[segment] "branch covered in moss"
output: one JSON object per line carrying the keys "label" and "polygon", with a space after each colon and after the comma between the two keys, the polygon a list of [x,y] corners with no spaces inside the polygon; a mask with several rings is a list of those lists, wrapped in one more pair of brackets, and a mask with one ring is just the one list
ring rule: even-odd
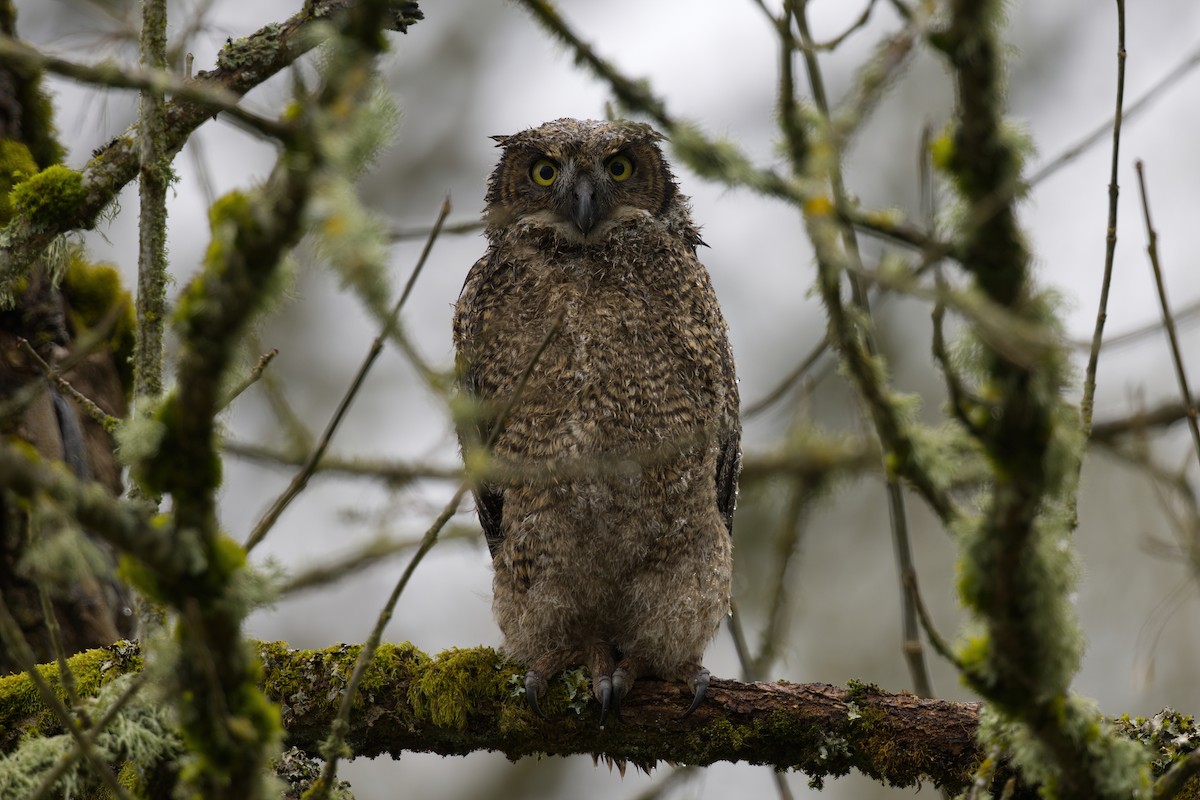
{"label": "branch covered in moss", "polygon": [[[91,227],[99,213],[110,204],[123,187],[137,176],[140,165],[136,132],[131,129],[97,152],[82,170],[78,182],[85,190],[82,196],[49,218],[34,220],[19,214],[9,225],[0,244],[0,284],[6,285],[23,273],[55,237],[69,231]],[[229,42],[218,55],[218,65],[214,70],[198,73],[195,80],[239,97],[289,66],[320,42],[315,26],[358,5],[350,0],[318,0],[306,4],[303,10],[282,23],[272,23],[246,38]],[[178,152],[195,129],[213,116],[211,105],[187,99],[176,99],[166,105],[164,112],[164,149],[168,158]],[[386,17],[387,29],[403,32],[423,16],[416,2],[394,0]]]}
{"label": "branch covered in moss", "polygon": [[[1050,797],[1128,798],[1147,788],[1148,773],[1145,752],[1112,734],[1094,707],[1070,693],[1070,682],[1079,665],[1081,638],[1069,598],[1074,582],[1066,510],[1075,494],[1082,444],[1077,413],[1061,400],[1067,382],[1066,346],[1062,344],[1035,362],[1022,362],[984,344],[977,366],[994,411],[972,429],[996,474],[980,518],[962,526],[959,586],[964,605],[975,615],[974,628],[960,653],[966,680],[990,702],[994,713],[983,727],[985,741],[1014,753],[1027,780],[1045,782]],[[999,40],[1000,2],[951,1],[946,27],[930,38],[953,67],[958,103],[956,118],[934,150],[968,209],[957,235],[963,267],[992,302],[1061,339],[1050,304],[1036,292],[1030,273],[1030,255],[1018,225],[1012,187],[1020,184],[1021,141],[1003,121],[1003,46]]]}
{"label": "branch covered in moss", "polygon": [[[365,676],[347,740],[357,756],[400,755],[403,750],[459,755],[478,750],[498,750],[513,759],[537,754],[562,755],[594,753],[647,765],[662,760],[695,764],[740,760],[802,770],[817,780],[855,770],[897,786],[911,786],[923,780],[962,789],[980,757],[972,735],[978,720],[978,705],[886,693],[873,686],[714,681],[707,700],[690,719],[677,720],[688,699],[681,685],[650,679],[639,680],[623,707],[624,723],[598,727],[598,708],[584,677],[569,673],[554,682],[545,704],[549,722],[534,718],[520,694],[520,671],[489,648],[450,650],[433,659],[408,644],[381,646]],[[318,651],[289,650],[283,642],[257,645],[262,661],[262,687],[280,705],[289,744],[316,755],[325,739],[360,647],[345,645]],[[0,730],[25,731],[36,719],[43,736],[56,732],[26,674],[0,679]],[[78,655],[69,661],[83,692],[92,693],[116,676],[142,668],[139,648],[128,642]],[[12,738],[0,741],[5,751],[17,744]]]}
{"label": "branch covered in moss", "polygon": [[[408,644],[381,645],[363,680],[347,740],[357,757],[400,756],[404,750],[457,756],[479,750],[499,751],[514,759],[532,755],[598,754],[642,764],[665,760],[691,764],[743,761],[805,771],[815,782],[855,770],[892,785],[909,786],[928,781],[955,791],[964,789],[984,755],[974,740],[980,704],[923,699],[854,682],[845,687],[821,684],[713,682],[708,698],[690,719],[677,719],[689,696],[680,684],[640,678],[623,706],[624,722],[598,728],[598,707],[583,676],[569,672],[554,681],[546,701],[547,722],[533,717],[520,693],[522,671],[489,648],[453,649],[432,658]],[[280,705],[288,743],[311,755],[319,752],[361,646],[341,645],[322,650],[291,650],[282,642],[253,645],[262,660],[261,684],[267,696]],[[50,735],[58,733],[27,674],[0,679],[0,752],[12,752],[22,731]],[[1150,720],[1118,720],[1117,729],[1156,754],[1155,773],[1165,773],[1200,740],[1193,719],[1166,710]],[[83,695],[92,696],[118,676],[142,669],[138,645],[123,642],[77,655],[69,661]],[[992,783],[997,792],[1011,774],[1001,766]],[[1019,787],[1015,798],[1036,798],[1035,789]],[[56,668],[43,668],[51,684],[58,680]],[[1193,785],[1180,797],[1200,798]]]}

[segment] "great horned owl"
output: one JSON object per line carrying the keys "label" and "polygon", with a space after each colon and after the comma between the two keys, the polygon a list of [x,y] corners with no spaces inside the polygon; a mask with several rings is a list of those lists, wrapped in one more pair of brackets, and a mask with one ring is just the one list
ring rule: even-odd
{"label": "great horned owl", "polygon": [[568,666],[588,665],[603,721],[611,709],[614,715],[638,675],[685,681],[694,695],[688,715],[702,702],[710,678],[700,659],[730,605],[732,523],[740,461],[739,396],[727,330],[706,271],[695,255],[701,238],[658,144],[662,137],[643,124],[561,119],[513,135],[494,137],[504,152],[489,181],[485,214],[488,251],[470,270],[456,307],[454,330],[461,393],[474,401],[458,426],[464,453],[485,445],[500,466],[499,476],[474,487],[478,514],[494,563],[494,609],[508,656],[528,666],[525,697],[536,714],[549,677]]}

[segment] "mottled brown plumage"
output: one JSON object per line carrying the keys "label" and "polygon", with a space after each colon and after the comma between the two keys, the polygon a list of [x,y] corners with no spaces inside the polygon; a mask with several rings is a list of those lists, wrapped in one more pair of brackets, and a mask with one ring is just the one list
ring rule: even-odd
{"label": "mottled brown plumage", "polygon": [[[504,153],[489,183],[486,214],[489,250],[471,269],[455,309],[454,334],[463,394],[478,401],[459,430],[465,453],[485,445],[512,476],[476,487],[477,510],[494,561],[494,609],[508,656],[527,665],[526,696],[536,712],[547,679],[562,668],[587,664],[603,713],[615,708],[640,673],[688,682],[699,704],[709,679],[700,657],[729,608],[732,519],[740,458],[737,384],[725,325],[706,271],[696,256],[699,234],[657,143],[662,137],[643,124],[562,119],[497,140]],[[542,352],[522,386],[522,378],[540,348]]]}

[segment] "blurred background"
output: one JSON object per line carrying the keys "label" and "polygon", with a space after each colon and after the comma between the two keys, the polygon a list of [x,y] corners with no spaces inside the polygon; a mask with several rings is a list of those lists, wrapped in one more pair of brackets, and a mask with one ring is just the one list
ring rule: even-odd
{"label": "blurred background", "polygon": [[[382,65],[401,115],[393,144],[361,178],[363,200],[398,232],[426,229],[449,192],[454,223],[476,220],[496,153],[489,139],[562,116],[603,117],[609,93],[513,3],[442,0],[423,4],[427,18],[393,43]],[[786,483],[745,486],[735,529],[735,592],[752,647],[757,648],[772,600],[761,589],[779,562],[777,537],[795,537],[771,678],[841,684],[856,678],[894,691],[913,688],[901,653],[900,594],[883,484],[871,475],[838,482],[805,508],[795,524],[780,524]],[[1076,543],[1080,567],[1076,604],[1089,647],[1075,686],[1109,714],[1148,715],[1168,704],[1195,713],[1194,677],[1200,666],[1196,569],[1185,550],[1195,532],[1173,495],[1127,459],[1095,447],[1085,463]],[[767,19],[751,0],[563,0],[557,7],[577,31],[626,75],[647,78],[673,114],[737,142],[760,164],[780,163],[774,119],[777,44]],[[815,270],[798,214],[776,201],[714,185],[676,167],[710,249],[703,252],[731,329],[746,406],[767,395],[823,336],[825,317],[809,290]],[[1120,229],[1107,338],[1155,325],[1160,317],[1147,258],[1132,161],[1144,158],[1170,299],[1181,316],[1184,353],[1200,334],[1183,311],[1200,300],[1199,247],[1188,238],[1200,217],[1199,68],[1172,85],[1125,125],[1121,151]],[[1115,105],[1116,5],[1090,0],[1008,3],[1009,112],[1035,145],[1028,164],[1035,170],[1107,120]],[[315,255],[301,247],[287,299],[261,322],[256,353],[280,349],[268,372],[297,418],[319,433],[377,332],[357,299]],[[1108,137],[1035,186],[1020,210],[1042,284],[1060,293],[1063,326],[1074,342],[1091,339],[1103,265],[1110,151]],[[671,772],[619,776],[585,758],[508,761],[481,752],[458,761],[420,754],[347,764],[342,771],[360,800],[406,795],[420,798],[644,796]],[[380,537],[420,537],[455,486],[430,479],[390,489],[377,481],[318,476],[254,554],[292,573],[327,562]],[[920,221],[919,152],[923,127],[940,130],[953,106],[953,90],[940,62],[922,50],[855,140],[846,160],[848,189],[867,207],[894,208]],[[337,456],[455,467],[458,454],[444,398],[429,390],[400,353],[387,349],[331,447]],[[490,609],[490,563],[480,535],[440,543],[417,571],[385,636],[436,653],[447,647],[499,644]],[[176,294],[196,271],[208,239],[206,207],[216,195],[264,177],[275,161],[273,148],[218,119],[202,128],[175,161],[169,247]],[[250,635],[310,648],[364,640],[408,556],[402,552],[331,586],[290,596],[251,618]],[[77,59],[135,61],[140,4],[132,0],[17,0],[20,33],[38,46]],[[773,452],[804,431],[866,433],[853,399],[831,364],[819,364],[810,383],[746,422],[747,457]],[[450,314],[467,269],[485,248],[475,231],[440,238],[402,318],[416,349],[438,369],[451,364]],[[1128,9],[1126,104],[1200,50],[1200,6],[1192,0],[1160,0]],[[1164,335],[1115,340],[1101,358],[1096,420],[1119,419],[1178,397]],[[297,12],[301,0],[182,0],[171,5],[172,33],[206,70],[223,43]],[[894,297],[878,305],[879,338],[898,388],[923,396],[926,420],[940,416],[944,390],[929,358],[929,307]],[[62,138],[75,168],[135,119],[137,97],[51,80]],[[914,550],[924,596],[943,635],[958,631],[953,542],[915,498],[909,504]],[[242,539],[290,478],[294,469],[228,456],[221,518],[229,534]],[[775,797],[775,780],[766,768],[723,764],[692,772],[669,789],[674,798]],[[292,442],[266,384],[243,394],[224,419],[229,440],[283,449]],[[839,98],[878,40],[898,27],[889,4],[878,3],[867,25],[821,61],[832,98]],[[122,194],[120,213],[84,238],[93,255],[118,264],[132,286],[136,265],[136,188]],[[1146,434],[1146,455],[1168,472],[1197,473],[1186,429],[1179,424]],[[862,13],[867,1],[812,0],[809,14],[817,41],[839,35]],[[827,783],[822,798],[870,798],[900,794],[856,775]],[[704,660],[716,676],[742,675],[729,633],[723,628]],[[246,104],[270,117],[288,100],[286,74],[251,92]],[[423,240],[400,239],[391,253],[391,280],[397,291],[413,268]],[[969,699],[952,670],[930,653],[934,690],[942,697]],[[795,797],[818,796],[797,773],[785,778]],[[464,506],[454,529],[477,530],[472,508]],[[867,258],[877,260],[882,247],[864,238]]]}

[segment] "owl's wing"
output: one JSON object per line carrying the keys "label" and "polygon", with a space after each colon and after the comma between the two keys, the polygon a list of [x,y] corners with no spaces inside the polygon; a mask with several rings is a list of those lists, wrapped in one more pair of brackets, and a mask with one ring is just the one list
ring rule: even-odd
{"label": "owl's wing", "polygon": [[[460,392],[478,401],[487,399],[487,392],[480,384],[480,375],[470,350],[482,334],[476,296],[480,284],[486,281],[492,267],[490,254],[480,259],[468,273],[456,309],[454,325],[457,383]],[[484,483],[476,483],[472,488],[478,516],[491,555],[494,559],[504,537],[502,525],[503,503],[503,490],[499,487]],[[462,448],[486,446],[491,438],[494,421],[483,409],[484,403],[480,403],[468,421],[459,420],[457,433]]]}
{"label": "owl's wing", "polygon": [[740,430],[735,423],[726,433],[719,443],[716,478],[718,508],[731,536],[733,531],[733,524],[737,493],[737,487],[741,464]]}
{"label": "owl's wing", "polygon": [[[741,430],[740,411],[740,399],[733,353],[725,333],[724,342],[723,372],[726,391],[724,406],[724,426],[718,440],[717,470],[716,474],[717,504],[730,535],[732,534],[742,455],[740,447]],[[724,330],[724,322],[719,320],[719,327]]]}

